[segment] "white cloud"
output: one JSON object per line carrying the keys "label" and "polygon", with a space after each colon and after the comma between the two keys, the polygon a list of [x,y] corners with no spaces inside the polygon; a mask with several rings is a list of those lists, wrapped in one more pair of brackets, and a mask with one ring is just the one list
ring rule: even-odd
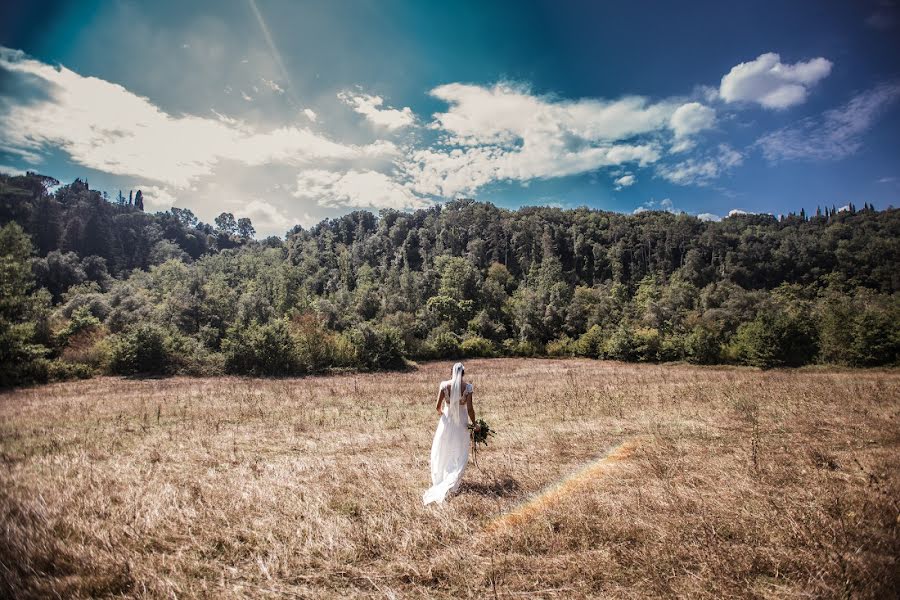
{"label": "white cloud", "polygon": [[166,188],[150,184],[140,184],[135,186],[135,190],[142,190],[144,206],[147,212],[165,211],[168,210],[176,204],[177,200],[173,194]]}
{"label": "white cloud", "polygon": [[740,165],[744,157],[738,152],[726,144],[720,144],[716,150],[715,154],[710,154],[702,158],[691,158],[672,165],[662,165],[657,168],[657,173],[666,180],[679,185],[706,185],[734,167]]}
{"label": "white cloud", "polygon": [[312,122],[317,122],[318,118],[317,114],[311,109],[310,108],[306,108],[302,111],[306,118],[308,119]]}
{"label": "white cloud", "polygon": [[297,222],[283,213],[279,208],[268,202],[258,199],[254,199],[248,203],[245,207],[240,210],[240,214],[235,216],[250,218],[257,233],[257,237],[262,237],[266,235],[282,235],[290,229]]}
{"label": "white cloud", "polygon": [[658,201],[652,199],[634,209],[633,214],[638,214],[649,211],[662,211],[672,213],[676,212],[673,202],[668,198]]}
{"label": "white cloud", "polygon": [[14,167],[0,164],[0,173],[15,176],[24,175],[27,171]]}
{"label": "white cloud", "polygon": [[719,92],[722,99],[729,103],[736,102],[753,102],[770,109],[782,109],[802,103],[806,100],[809,88],[829,74],[833,64],[826,59],[819,57],[808,61],[791,64],[782,63],[779,55],[775,53],[765,53],[752,61],[736,65],[722,78]]}
{"label": "white cloud", "polygon": [[436,87],[430,94],[452,105],[447,112],[436,114],[433,127],[449,132],[457,143],[470,145],[481,144],[509,144],[549,135],[567,136],[588,142],[619,141],[640,134],[656,131],[664,127],[676,108],[674,104],[666,102],[652,104],[642,97],[628,97],[615,101],[587,99],[575,101],[560,101],[532,95],[527,89],[502,82],[491,87],[456,83]]}
{"label": "white cloud", "polygon": [[825,112],[821,117],[804,119],[795,125],[783,128],[763,136],[756,142],[769,161],[788,160],[838,160],[854,154],[862,145],[862,136],[874,123],[887,107],[900,99],[900,83],[883,84],[855,96],[845,105]]}
{"label": "white cloud", "polygon": [[617,192],[624,188],[633,185],[636,181],[635,175],[630,174],[626,174],[614,180],[615,188]]}
{"label": "white cloud", "polygon": [[265,78],[261,78],[261,81],[270,89],[274,92],[279,94],[283,94],[285,90],[276,82]]}
{"label": "white cloud", "polygon": [[685,152],[694,148],[696,143],[692,136],[704,130],[711,128],[715,124],[716,116],[715,110],[697,102],[689,102],[678,107],[674,112],[670,120],[670,126],[674,134],[673,144],[669,150],[673,153]]}
{"label": "white cloud", "polygon": [[683,138],[697,133],[710,128],[714,125],[716,116],[715,110],[711,108],[696,102],[689,102],[678,107],[674,112],[670,120],[671,126],[676,138]]}
{"label": "white cloud", "polygon": [[261,132],[246,124],[226,117],[208,118],[191,115],[174,116],[161,110],[145,98],[135,95],[121,86],[93,77],[84,77],[64,67],[54,67],[26,57],[23,53],[0,47],[0,67],[31,81],[38,81],[46,87],[46,95],[27,103],[9,103],[0,116],[0,148],[14,148],[17,153],[37,158],[43,150],[59,148],[81,165],[114,174],[134,176],[181,187],[198,177],[211,174],[217,163],[229,160],[253,166],[275,163],[303,166],[324,161],[351,161],[396,154],[397,149],[392,143],[380,141],[365,147],[338,143],[303,128],[287,127]]}
{"label": "white cloud", "polygon": [[370,170],[352,170],[345,172],[330,171],[321,169],[311,169],[300,172],[297,178],[297,186],[293,196],[300,198],[311,199],[321,206],[328,207],[355,208],[368,208],[373,209],[390,208],[401,210],[424,208],[430,205],[429,201],[417,196],[409,189],[386,174]]}
{"label": "white cloud", "polygon": [[247,94],[247,93],[242,90],[241,89],[241,93],[242,99],[243,99],[248,102],[252,102],[253,98]]}
{"label": "white cloud", "polygon": [[715,222],[721,221],[721,216],[711,213],[701,213],[696,216],[700,221]]}
{"label": "white cloud", "polygon": [[441,133],[440,144],[413,152],[402,167],[416,193],[449,197],[463,193],[468,194],[483,186],[496,181],[526,182],[533,179],[559,177],[628,164],[644,166],[654,163],[660,158],[660,147],[654,136],[668,129],[676,104],[668,102],[650,103],[644,98],[630,97],[615,101],[586,100],[562,101],[533,95],[526,89],[501,82],[491,87],[454,83],[435,88],[431,94],[450,103],[447,112],[435,114],[430,127]]}
{"label": "white cloud", "polygon": [[739,209],[733,209],[729,211],[727,216],[730,217],[738,216],[743,215],[751,215],[756,214],[756,213]]}
{"label": "white cloud", "polygon": [[379,108],[384,104],[384,100],[379,96],[364,94],[356,94],[344,91],[337,94],[340,100],[352,107],[354,111],[365,116],[367,120],[377,127],[389,130],[396,130],[412,125],[416,120],[409,106],[402,109],[386,108]]}

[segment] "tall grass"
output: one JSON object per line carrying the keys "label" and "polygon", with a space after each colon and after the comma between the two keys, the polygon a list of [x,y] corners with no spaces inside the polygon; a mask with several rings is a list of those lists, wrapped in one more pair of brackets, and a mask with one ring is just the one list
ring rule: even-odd
{"label": "tall grass", "polygon": [[[374,597],[779,597],[897,597],[900,546],[900,376],[896,371],[768,371],[569,360],[499,359],[467,361],[467,375],[476,387],[476,410],[499,431],[467,471],[462,492],[443,507],[421,507],[421,493],[429,485],[428,462],[438,381],[447,378],[450,364],[429,362],[414,372],[264,380],[233,378],[141,380],[106,378],[6,392],[0,398],[0,595],[6,597]],[[621,443],[640,438],[631,455],[507,527],[491,527],[497,518]]]}

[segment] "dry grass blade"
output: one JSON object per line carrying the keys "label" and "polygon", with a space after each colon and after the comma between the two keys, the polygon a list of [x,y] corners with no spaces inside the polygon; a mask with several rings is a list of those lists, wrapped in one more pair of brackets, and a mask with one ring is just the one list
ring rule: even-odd
{"label": "dry grass blade", "polygon": [[[421,507],[421,494],[428,484],[428,453],[435,424],[434,391],[450,365],[433,362],[413,372],[275,380],[229,378],[145,380],[103,378],[0,394],[0,596],[20,598],[117,596],[141,598],[244,597],[352,598],[357,597],[779,597],[897,597],[900,548],[900,377],[896,371],[795,370],[783,371],[624,364],[583,360],[498,359],[467,362],[479,414],[500,431],[479,454],[479,468],[468,470],[461,493],[442,507]],[[634,438],[626,460],[591,463],[608,450]],[[557,490],[519,519],[503,518],[546,489]],[[541,399],[522,404],[534,388],[544,390]],[[590,474],[556,485],[578,471]]]}

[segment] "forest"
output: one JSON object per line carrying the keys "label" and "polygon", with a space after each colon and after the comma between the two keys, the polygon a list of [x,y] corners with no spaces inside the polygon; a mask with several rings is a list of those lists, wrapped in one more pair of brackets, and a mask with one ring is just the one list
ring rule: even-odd
{"label": "forest", "polygon": [[32,173],[0,177],[0,387],[103,374],[135,375],[193,374],[295,375],[346,369],[373,370],[403,368],[409,361],[451,357],[574,356],[625,361],[741,364],[764,368],[830,364],[860,367],[897,364],[900,346],[900,211],[869,206],[822,207],[781,216],[739,213],[713,223],[685,214],[651,211],[631,215],[586,208],[527,207],[512,211],[467,198],[408,213],[392,210],[352,212],[305,229],[297,225],[284,236],[257,240],[251,220],[224,213],[207,225],[185,207],[152,214],[144,211],[142,194],[111,198],[78,179],[69,185]]}

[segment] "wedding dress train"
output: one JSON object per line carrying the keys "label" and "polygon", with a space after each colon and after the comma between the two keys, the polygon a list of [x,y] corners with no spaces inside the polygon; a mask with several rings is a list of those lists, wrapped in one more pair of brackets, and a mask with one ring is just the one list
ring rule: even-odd
{"label": "wedding dress train", "polygon": [[472,391],[472,385],[467,383],[464,394],[459,391],[458,379],[455,391],[452,380],[441,383],[442,389],[446,390],[443,409],[433,440],[431,451],[431,470],[432,486],[423,495],[423,503],[427,505],[433,502],[442,503],[448,494],[458,490],[468,461],[470,438],[467,426],[468,420],[467,406],[459,400]]}

